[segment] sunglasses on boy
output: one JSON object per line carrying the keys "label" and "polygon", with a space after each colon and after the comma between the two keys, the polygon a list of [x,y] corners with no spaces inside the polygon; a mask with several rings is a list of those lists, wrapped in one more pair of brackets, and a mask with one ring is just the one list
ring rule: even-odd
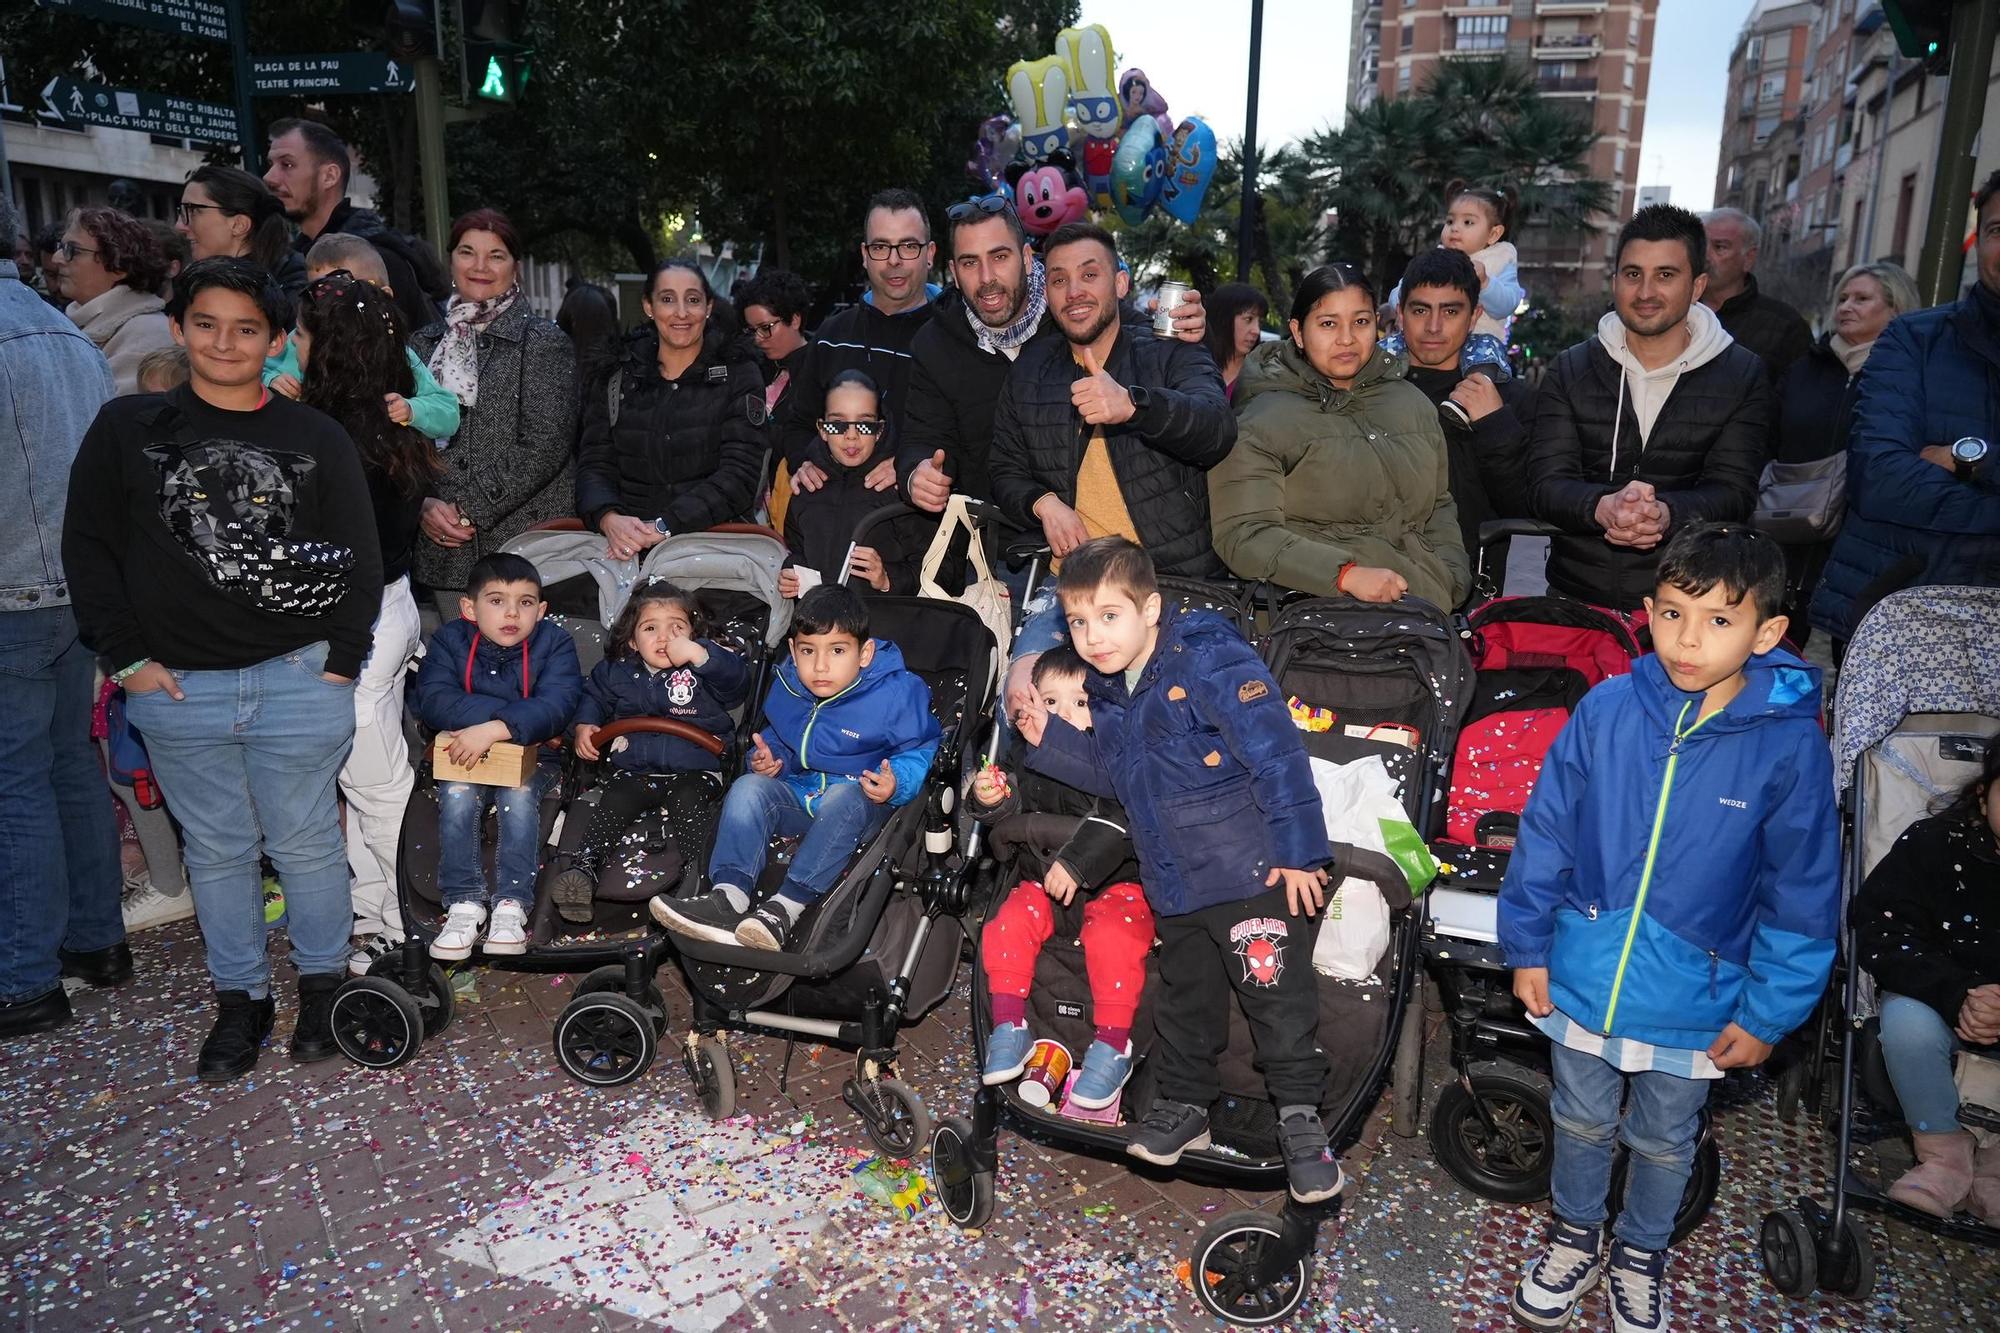
{"label": "sunglasses on boy", "polygon": [[831,438],[835,438],[852,431],[863,438],[872,438],[881,430],[883,422],[875,421],[838,421],[830,419],[821,419],[816,423],[821,433]]}

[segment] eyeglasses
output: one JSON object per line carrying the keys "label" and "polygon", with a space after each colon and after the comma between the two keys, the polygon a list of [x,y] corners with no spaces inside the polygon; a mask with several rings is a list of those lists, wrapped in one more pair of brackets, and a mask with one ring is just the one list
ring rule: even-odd
{"label": "eyeglasses", "polygon": [[759,341],[768,340],[783,321],[773,320],[759,323],[752,323],[748,326],[754,338]]}
{"label": "eyeglasses", "polygon": [[219,205],[191,203],[183,201],[176,205],[176,214],[179,221],[186,225],[192,225],[195,219],[194,215],[200,210],[209,210],[228,213],[228,210]]}
{"label": "eyeglasses", "polygon": [[101,256],[102,251],[81,246],[74,242],[64,239],[57,243],[53,252],[62,260],[66,262],[72,262],[80,255]]}
{"label": "eyeglasses", "polygon": [[870,259],[881,261],[888,259],[892,252],[904,260],[914,260],[920,258],[929,242],[909,239],[892,243],[884,241],[869,241],[864,243],[863,249]]}
{"label": "eyeglasses", "polygon": [[1010,210],[1011,205],[1004,195],[994,194],[952,205],[947,211],[947,220],[954,224],[977,220],[982,217],[998,216]]}
{"label": "eyeglasses", "polygon": [[840,421],[829,419],[821,419],[816,423],[820,432],[830,438],[836,438],[851,431],[863,438],[873,438],[882,428],[882,423],[878,421]]}

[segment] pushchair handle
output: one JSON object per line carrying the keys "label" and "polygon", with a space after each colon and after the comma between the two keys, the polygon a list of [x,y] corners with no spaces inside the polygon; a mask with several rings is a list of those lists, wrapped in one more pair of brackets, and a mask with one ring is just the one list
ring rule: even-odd
{"label": "pushchair handle", "polygon": [[1479,526],[1478,543],[1482,549],[1513,537],[1554,537],[1564,535],[1565,530],[1556,524],[1537,519],[1511,518],[1485,521]]}
{"label": "pushchair handle", "polygon": [[905,502],[892,501],[864,514],[854,528],[851,540],[857,546],[867,544],[866,539],[876,526],[906,515],[921,515],[927,512]]}
{"label": "pushchair handle", "polygon": [[725,745],[722,739],[703,729],[675,719],[644,717],[634,717],[619,720],[602,726],[594,733],[593,741],[602,755],[611,741],[633,734],[656,734],[677,737],[697,746],[718,757],[724,753]]}
{"label": "pushchair handle", "polygon": [[756,535],[769,538],[782,544],[784,540],[781,534],[771,527],[747,522],[724,522],[699,530],[707,533]]}
{"label": "pushchair handle", "polygon": [[[784,539],[777,531],[767,526],[744,522],[727,522],[716,524],[702,531],[713,533],[729,533],[765,536],[781,543]],[[573,516],[565,516],[547,520],[533,525],[523,531],[530,532],[583,532],[589,530],[580,518]]]}
{"label": "pushchair handle", "polygon": [[1408,905],[1411,898],[1411,886],[1400,864],[1386,854],[1352,844],[1333,842],[1328,845],[1333,858],[1329,868],[1329,879],[1335,881],[1347,878],[1357,878],[1374,883],[1382,892],[1387,903],[1393,909]]}

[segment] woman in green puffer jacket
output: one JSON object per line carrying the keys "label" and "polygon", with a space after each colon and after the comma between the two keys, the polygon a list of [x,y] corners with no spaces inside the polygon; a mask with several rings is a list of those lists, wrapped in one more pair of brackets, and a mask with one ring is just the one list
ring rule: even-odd
{"label": "woman in green puffer jacket", "polygon": [[1377,347],[1376,293],[1364,277],[1350,265],[1330,265],[1308,274],[1293,302],[1289,339],[1264,344],[1247,359],[1235,394],[1240,436],[1233,451],[1208,474],[1214,546],[1234,574],[1316,594],[1342,593],[1367,602],[1392,602],[1407,593],[1447,610],[1461,603],[1471,587],[1471,568],[1447,485],[1447,448],[1435,410],[1422,392],[1405,380],[1405,361]]}

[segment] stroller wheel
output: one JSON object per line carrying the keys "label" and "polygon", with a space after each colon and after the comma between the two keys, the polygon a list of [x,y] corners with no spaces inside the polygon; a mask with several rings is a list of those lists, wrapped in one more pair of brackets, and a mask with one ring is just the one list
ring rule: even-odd
{"label": "stroller wheel", "polygon": [[405,1064],[416,1055],[425,1034],[424,1016],[418,1003],[400,984],[382,977],[370,976],[346,980],[337,990],[332,1001],[331,1021],[336,1045],[348,1059],[366,1068],[386,1070]]}
{"label": "stroller wheel", "polygon": [[974,1132],[970,1123],[961,1116],[948,1116],[939,1121],[931,1139],[930,1177],[944,1211],[953,1224],[964,1229],[982,1228],[990,1219],[994,1204],[994,1172],[976,1169],[971,1148]]}
{"label": "stroller wheel", "polygon": [[[448,1028],[455,1014],[455,997],[450,978],[439,964],[425,960],[425,993],[415,997],[422,1015],[425,1038],[436,1037]],[[377,958],[370,966],[367,976],[380,978],[396,983],[400,988],[403,972],[403,959],[400,949]]]}
{"label": "stroller wheel", "polygon": [[1447,1084],[1438,1097],[1430,1123],[1429,1138],[1433,1156],[1452,1178],[1477,1196],[1498,1202],[1515,1203],[1536,1201],[1548,1196],[1554,1134],[1548,1088],[1533,1073],[1508,1066],[1495,1066],[1470,1074],[1470,1092],[1460,1080]]}
{"label": "stroller wheel", "polygon": [[1811,1294],[1817,1287],[1816,1243],[1805,1218],[1795,1208],[1766,1213],[1760,1229],[1759,1245],[1763,1268],[1768,1279],[1776,1289],[1787,1296],[1802,1297]]}
{"label": "stroller wheel", "polygon": [[1211,1314],[1238,1326],[1262,1326],[1278,1323],[1297,1311],[1310,1289],[1312,1259],[1310,1251],[1281,1267],[1270,1253],[1281,1237],[1276,1217],[1258,1211],[1241,1211],[1224,1216],[1206,1228],[1196,1240],[1189,1272],[1197,1300]]}
{"label": "stroller wheel", "polygon": [[[1678,1245],[1705,1221],[1713,1205],[1719,1186],[1721,1167],[1719,1150],[1709,1123],[1704,1120],[1688,1182],[1677,1210],[1671,1244]],[[1607,1204],[1614,1217],[1622,1207],[1630,1155],[1621,1143],[1616,1148]]]}
{"label": "stroller wheel", "polygon": [[1806,1082],[1807,1071],[1805,1058],[1785,1065],[1775,1080],[1776,1108],[1779,1119],[1785,1123],[1796,1123]]}
{"label": "stroller wheel", "polygon": [[844,1100],[862,1117],[868,1137],[884,1156],[896,1159],[912,1158],[931,1137],[932,1125],[929,1113],[913,1089],[893,1077],[868,1080],[849,1080],[844,1090]]}
{"label": "stroller wheel", "polygon": [[558,1059],[567,1074],[581,1082],[602,1087],[618,1086],[635,1080],[649,1068],[657,1052],[657,1035],[651,1017],[640,1005],[622,993],[606,992],[579,996],[567,1006],[557,1021],[553,1038]]}
{"label": "stroller wheel", "polygon": [[1850,1212],[1843,1219],[1842,1229],[1846,1244],[1846,1253],[1836,1272],[1825,1260],[1821,1264],[1821,1280],[1826,1289],[1854,1300],[1865,1299],[1872,1291],[1875,1279],[1875,1267],[1869,1235],[1858,1223],[1854,1214]]}
{"label": "stroller wheel", "polygon": [[[623,964],[609,964],[590,971],[574,988],[571,998],[579,998],[585,995],[610,992],[625,993],[625,968]],[[647,981],[642,1007],[655,1012],[654,1023],[656,1035],[664,1033],[667,1025],[667,1006],[663,993],[655,982]]]}
{"label": "stroller wheel", "polygon": [[691,1037],[684,1053],[684,1064],[709,1120],[716,1121],[726,1119],[734,1113],[736,1098],[733,1064],[726,1045],[714,1035],[698,1035]]}

